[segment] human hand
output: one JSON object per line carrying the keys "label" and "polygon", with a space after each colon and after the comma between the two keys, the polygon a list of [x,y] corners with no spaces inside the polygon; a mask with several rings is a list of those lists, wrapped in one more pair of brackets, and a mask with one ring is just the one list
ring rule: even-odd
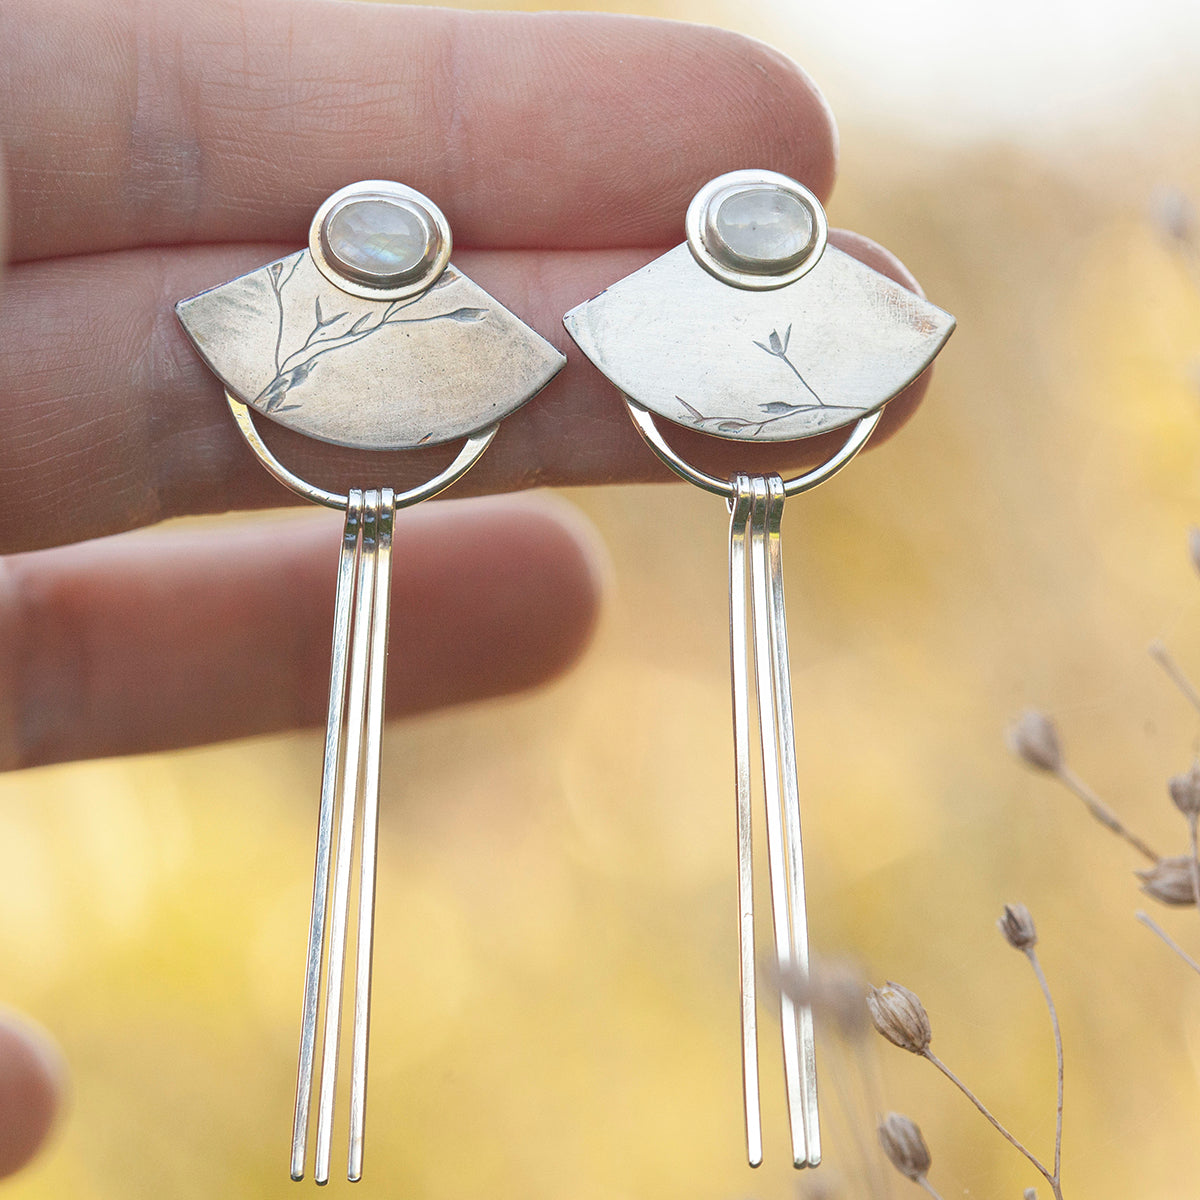
{"label": "human hand", "polygon": [[[105,538],[174,516],[274,505],[288,499],[241,445],[214,379],[193,354],[173,319],[173,303],[302,245],[312,212],[326,195],[358,177],[393,177],[427,192],[449,215],[462,268],[568,354],[568,366],[542,395],[511,417],[460,493],[662,478],[611,389],[565,337],[560,315],[682,239],[682,213],[697,186],[725,170],[757,165],[794,175],[825,199],[834,178],[835,134],[821,98],[793,65],[766,47],[720,31],[657,21],[587,15],[479,14],[304,0],[225,0],[212,4],[12,0],[0,8],[0,97],[8,175],[10,269],[0,307],[0,733],[0,767],[165,748],[322,720],[339,519],[324,512]],[[587,641],[599,593],[595,548],[580,522],[541,500],[509,498],[422,506],[399,521],[392,696],[409,711],[527,687],[565,669]],[[0,1173],[17,1169],[40,1145],[57,1106],[60,1073],[35,1039],[0,1023]],[[337,481],[348,456],[277,432],[276,446],[300,473]],[[426,477],[446,460],[435,448],[395,463],[397,487]],[[902,269],[877,247],[840,233],[839,245],[908,283]],[[898,427],[920,398],[920,382],[887,407],[884,430]],[[705,464],[715,471],[755,448],[707,446]],[[816,438],[795,453],[823,457],[830,443]],[[690,454],[699,443],[681,431],[677,443]]]}
{"label": "human hand", "polygon": [[[0,326],[0,550],[11,553],[0,573],[0,767],[157,749],[320,721],[338,523],[321,514],[281,527],[278,519],[72,545],[176,516],[278,504],[287,498],[241,444],[214,380],[176,328],[172,303],[303,244],[311,214],[326,194],[359,177],[394,177],[427,192],[449,215],[462,268],[568,354],[568,366],[544,393],[511,418],[460,492],[661,478],[662,469],[641,444],[614,393],[564,336],[560,314],[680,240],[685,205],[698,185],[724,170],[751,165],[783,170],[825,197],[834,177],[835,133],[821,98],[793,64],[763,45],[714,29],[602,15],[476,13],[290,0],[130,6],[116,0],[13,0],[0,11],[11,262]],[[426,506],[406,515],[397,533],[399,573],[393,696],[408,711],[529,686],[564,669],[586,643],[598,596],[595,554],[579,522],[536,500]],[[339,479],[347,454],[279,431],[276,444],[288,465],[319,480]],[[434,447],[396,462],[396,486],[428,477],[447,457]],[[895,275],[902,270],[879,248],[843,234],[839,244]],[[917,402],[920,384],[890,404],[884,421],[894,429]],[[708,462],[739,453],[718,445]]]}

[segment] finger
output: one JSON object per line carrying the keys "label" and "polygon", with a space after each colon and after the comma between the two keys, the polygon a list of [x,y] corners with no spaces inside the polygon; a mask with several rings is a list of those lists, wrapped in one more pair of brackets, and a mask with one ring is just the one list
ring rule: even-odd
{"label": "finger", "polygon": [[41,1148],[53,1125],[61,1104],[65,1073],[59,1054],[46,1034],[7,1013],[0,1021],[0,1177],[9,1176],[25,1165]]}
{"label": "finger", "polygon": [[[0,549],[29,549],[109,534],[174,515],[278,504],[291,497],[260,468],[236,431],[217,382],[194,353],[174,320],[172,302],[269,260],[272,247],[195,248],[189,252],[134,251],[16,267],[10,272],[6,336],[0,349]],[[503,423],[497,440],[455,494],[535,486],[663,479],[669,476],[637,437],[617,392],[581,355],[563,330],[561,314],[652,258],[649,251],[467,252],[458,259],[463,269],[568,354],[568,365],[543,393]],[[281,458],[301,476],[341,489],[367,475],[406,488],[430,477],[449,461],[452,452],[435,446],[397,456],[358,456],[313,442],[263,421]],[[824,457],[846,436],[840,433],[772,449],[683,433],[678,446],[715,473],[786,469]],[[860,239],[847,247],[910,285],[911,279],[887,253]],[[884,424],[895,428],[923,390],[923,382],[889,405]]]}
{"label": "finger", "polygon": [[133,5],[121,0],[8,0],[0,9],[0,102],[9,157],[14,256],[27,259],[152,244],[303,238],[315,207],[336,188],[360,178],[395,178],[420,189],[445,208],[460,245],[578,247],[661,244],[674,238],[681,214],[696,188],[721,171],[750,165],[785,171],[824,195],[833,181],[835,136],[828,111],[816,90],[791,61],[760,43],[714,28],[598,14],[475,13],[318,0],[223,0],[199,5],[182,0]]}
{"label": "finger", "polygon": [[[157,750],[317,723],[325,716],[335,576],[341,521],[331,512],[181,530],[161,530],[0,561],[0,767],[12,768],[68,759]],[[527,688],[555,676],[575,661],[591,634],[600,591],[597,545],[576,513],[540,497],[436,503],[397,516],[389,688],[391,712],[406,713]]]}

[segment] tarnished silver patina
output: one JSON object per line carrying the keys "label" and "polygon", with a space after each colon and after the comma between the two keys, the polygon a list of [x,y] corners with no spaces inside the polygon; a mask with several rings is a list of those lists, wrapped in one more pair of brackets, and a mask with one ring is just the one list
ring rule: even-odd
{"label": "tarnished silver patina", "polygon": [[[825,214],[817,198],[797,182],[769,171],[737,171],[714,179],[698,192],[686,215],[687,241],[565,315],[564,324],[579,346],[622,393],[633,422],[656,455],[683,479],[725,498],[729,508],[729,607],[738,843],[738,895],[744,1100],[748,1159],[754,1167],[762,1161],[757,1039],[751,828],[753,767],[749,678],[754,677],[765,809],[772,920],[779,976],[784,1072],[794,1165],[815,1167],[821,1158],[812,1013],[803,996],[809,965],[797,767],[783,587],[781,520],[784,501],[831,478],[863,448],[882,417],[883,406],[928,368],[955,326],[954,317],[828,244]],[[841,448],[817,467],[785,480],[778,474],[737,472],[723,479],[683,459],[670,445],[654,418],[737,442],[782,442],[847,427]]]}
{"label": "tarnished silver patina", "polygon": [[[347,514],[337,579],[329,698],[292,1141],[291,1178],[304,1178],[319,1040],[321,1057],[314,1172],[318,1184],[329,1180],[344,980],[350,953],[350,909],[357,893],[357,932],[353,940],[353,1036],[347,1177],[355,1181],[362,1176],[380,773],[389,614],[391,551],[395,512],[439,493],[471,468],[495,436],[500,420],[529,400],[566,364],[558,351],[449,263],[452,235],[443,213],[426,196],[400,184],[372,179],[340,190],[323,203],[311,225],[309,247],[177,304],[178,317],[202,358],[224,383],[230,411],[250,447],[271,474],[300,495]],[[364,450],[401,450],[466,438],[450,465],[426,483],[401,492],[388,487],[354,488],[343,494],[303,479],[276,458],[253,421],[255,413],[322,441]]]}

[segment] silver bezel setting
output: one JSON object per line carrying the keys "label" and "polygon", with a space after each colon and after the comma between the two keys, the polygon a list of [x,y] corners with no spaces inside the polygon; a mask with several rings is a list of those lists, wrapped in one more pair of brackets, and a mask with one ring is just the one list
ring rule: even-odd
{"label": "silver bezel setting", "polygon": [[[449,261],[452,248],[452,236],[448,222],[439,208],[419,191],[394,181],[366,180],[344,187],[327,198],[315,213],[309,232],[309,251],[315,265],[332,284],[346,293],[366,299],[391,300],[408,298],[427,290],[443,272]],[[366,199],[375,199],[393,202],[416,216],[427,232],[427,251],[415,268],[389,277],[371,276],[359,272],[339,258],[330,248],[327,241],[327,227],[335,214],[351,203]]]}
{"label": "silver bezel setting", "polygon": [[[800,278],[818,264],[827,243],[828,227],[823,207],[813,193],[791,178],[775,172],[763,170],[739,170],[716,177],[698,191],[689,206],[685,221],[687,244],[697,262],[713,276],[736,287],[752,290],[768,290],[783,287]],[[811,215],[813,229],[809,241],[799,252],[766,268],[754,268],[725,244],[716,227],[716,217],[721,205],[733,195],[762,189],[775,190],[796,198]]]}

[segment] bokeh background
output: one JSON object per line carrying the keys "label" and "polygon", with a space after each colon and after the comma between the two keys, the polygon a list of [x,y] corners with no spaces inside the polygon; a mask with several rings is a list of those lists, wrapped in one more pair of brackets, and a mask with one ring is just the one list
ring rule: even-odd
{"label": "bokeh background", "polygon": [[[1164,786],[1200,750],[1200,720],[1145,652],[1156,637],[1200,677],[1200,581],[1187,553],[1187,528],[1200,514],[1200,299],[1196,280],[1150,216],[1159,187],[1200,194],[1200,12],[1194,3],[928,0],[646,0],[602,7],[720,23],[770,40],[809,66],[841,117],[843,168],[829,216],[892,247],[959,322],[924,408],[902,435],[787,511],[784,534],[813,942],[818,952],[913,987],[931,1010],[937,1050],[1043,1158],[1051,1155],[1055,1072],[1048,1020],[1029,969],[994,929],[1004,901],[1023,900],[1034,913],[1067,1044],[1065,1194],[1094,1200],[1177,1200],[1200,1191],[1200,981],[1135,922],[1137,860],[1048,781],[1021,768],[1004,748],[1005,725],[1030,703],[1057,715],[1073,765],[1152,843],[1182,852],[1187,837]],[[594,648],[572,677],[539,694],[395,725],[387,739],[367,1179],[358,1196],[498,1200],[764,1200],[820,1191],[789,1168],[773,1026],[763,1008],[767,1164],[749,1172],[741,1142],[723,505],[683,486],[568,493],[608,543],[614,584]],[[310,732],[176,754],[24,772],[0,779],[0,999],[38,1016],[62,1043],[74,1071],[72,1108],[48,1156],[4,1187],[13,1200],[296,1196],[285,1167],[321,738]],[[927,1065],[879,1042],[885,1102],[922,1124],[943,1196],[1015,1197],[1041,1181]],[[872,1114],[840,1111],[835,1086],[846,1060],[825,1041],[826,1195],[864,1197]],[[1196,953],[1200,918],[1187,909],[1157,915]]]}

